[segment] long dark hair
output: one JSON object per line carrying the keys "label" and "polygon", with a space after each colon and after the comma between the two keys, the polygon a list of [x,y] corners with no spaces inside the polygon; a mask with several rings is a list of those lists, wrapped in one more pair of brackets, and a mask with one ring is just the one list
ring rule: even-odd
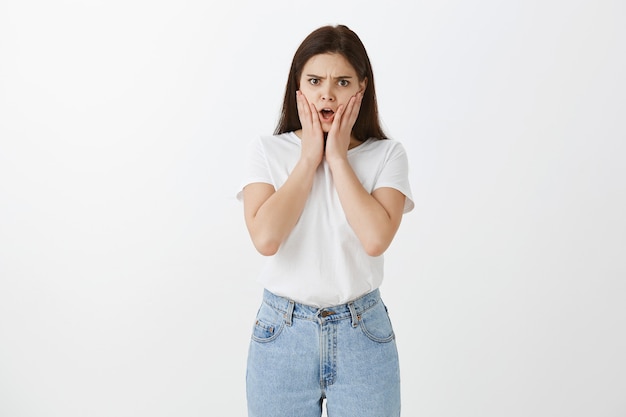
{"label": "long dark hair", "polygon": [[304,66],[309,59],[317,54],[334,53],[342,54],[356,71],[360,82],[367,78],[367,82],[359,114],[352,131],[357,140],[363,141],[369,138],[383,139],[387,138],[381,127],[378,113],[373,72],[369,58],[365,48],[359,37],[345,25],[319,27],[307,36],[294,54],[286,86],[282,109],[279,121],[274,133],[279,134],[300,129],[301,125],[298,115],[296,97],[296,92],[299,88],[299,81]]}

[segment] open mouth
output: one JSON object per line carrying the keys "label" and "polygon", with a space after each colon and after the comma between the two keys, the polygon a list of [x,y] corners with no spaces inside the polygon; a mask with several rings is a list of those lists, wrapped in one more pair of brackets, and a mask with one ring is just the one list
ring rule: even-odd
{"label": "open mouth", "polygon": [[320,112],[322,120],[328,121],[333,118],[334,112],[334,111],[330,109],[322,109]]}

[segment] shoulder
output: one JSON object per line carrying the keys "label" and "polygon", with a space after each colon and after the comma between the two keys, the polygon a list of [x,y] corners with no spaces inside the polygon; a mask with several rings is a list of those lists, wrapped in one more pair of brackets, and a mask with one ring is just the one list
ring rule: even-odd
{"label": "shoulder", "polygon": [[247,149],[248,153],[257,154],[271,154],[277,152],[281,152],[281,149],[289,148],[299,144],[299,141],[295,135],[296,134],[286,133],[275,135],[260,135],[253,138],[245,145]]}
{"label": "shoulder", "polygon": [[390,149],[404,152],[404,147],[401,141],[391,138],[388,138],[384,139],[377,139],[379,140],[374,139],[373,141],[376,145],[385,149]]}
{"label": "shoulder", "polygon": [[253,142],[253,146],[260,147],[267,150],[274,150],[289,149],[295,147],[300,146],[300,141],[297,137],[293,132],[287,132],[282,134],[274,135],[262,135],[256,138]]}
{"label": "shoulder", "polygon": [[367,140],[360,146],[355,149],[361,148],[361,151],[372,156],[376,155],[380,158],[392,158],[400,156],[406,156],[406,151],[402,143],[398,140],[389,138],[383,139],[376,139],[372,138]]}

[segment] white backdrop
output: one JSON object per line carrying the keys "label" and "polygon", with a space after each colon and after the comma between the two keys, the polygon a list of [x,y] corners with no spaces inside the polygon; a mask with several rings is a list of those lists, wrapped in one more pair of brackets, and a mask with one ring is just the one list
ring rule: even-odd
{"label": "white backdrop", "polygon": [[407,215],[386,257],[387,275],[382,290],[396,330],[402,368],[404,416],[451,417],[624,417],[626,413],[626,168],[625,2],[619,1],[351,1],[337,2],[77,1],[0,1],[0,417],[144,417],[245,416],[245,362],[251,324],[262,294],[254,278],[262,261],[247,237],[240,204],[235,200],[243,147],[255,136],[274,131],[291,57],[303,37],[322,24],[346,23],[360,35],[373,62],[383,123],[391,136],[403,142],[409,154],[416,209]]}

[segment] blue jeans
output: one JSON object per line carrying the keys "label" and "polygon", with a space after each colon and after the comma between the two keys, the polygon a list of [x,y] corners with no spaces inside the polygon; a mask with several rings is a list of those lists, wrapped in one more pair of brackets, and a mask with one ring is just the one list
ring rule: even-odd
{"label": "blue jeans", "polygon": [[392,326],[385,306],[377,289],[350,303],[328,308],[319,308],[297,303],[265,290],[261,306],[257,314],[249,349],[246,380],[248,411],[248,417],[320,417],[322,412],[322,402],[325,397],[328,417],[400,417],[400,376],[397,350]]}

